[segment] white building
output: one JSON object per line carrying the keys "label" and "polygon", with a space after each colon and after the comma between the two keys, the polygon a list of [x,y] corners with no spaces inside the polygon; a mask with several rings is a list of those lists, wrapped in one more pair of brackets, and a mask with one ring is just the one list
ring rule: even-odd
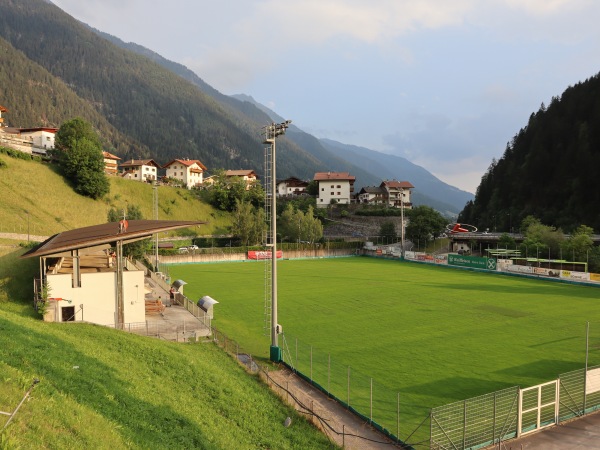
{"label": "white building", "polygon": [[[123,227],[116,223],[107,223],[63,232],[53,236],[24,254],[23,258],[35,257],[40,258],[40,277],[34,281],[36,306],[47,301],[44,320],[54,322],[83,321],[102,325],[133,324],[146,323],[146,301],[153,290],[145,288],[145,266],[140,268],[124,257],[118,257],[123,244],[145,238],[159,232],[165,232],[199,225],[205,222],[194,221],[131,220]],[[160,297],[151,299],[150,303],[161,302]],[[111,247],[116,247],[116,253],[110,251]]]}
{"label": "white building", "polygon": [[122,159],[106,151],[102,152],[104,160],[105,172],[108,175],[116,175],[118,172],[118,162]]}
{"label": "white building", "polygon": [[314,174],[314,179],[318,184],[318,190],[317,207],[326,207],[332,203],[343,204],[350,204],[354,188],[355,176],[351,176],[348,172],[319,172]]}
{"label": "white building", "polygon": [[21,128],[20,131],[21,138],[27,139],[31,142],[34,152],[37,149],[44,150],[40,153],[45,153],[46,150],[54,149],[55,143],[55,135],[59,128],[41,127],[39,128]]}
{"label": "white building", "polygon": [[389,206],[398,208],[403,207],[407,209],[412,209],[411,195],[411,191],[414,187],[409,181],[386,180],[381,183],[380,188],[385,189],[387,202]]}
{"label": "white building", "polygon": [[203,174],[206,168],[199,160],[180,159],[176,159],[163,166],[166,171],[166,177],[176,179],[182,181],[187,188],[189,189],[203,184]]}
{"label": "white building", "polygon": [[277,182],[277,195],[281,197],[289,196],[300,195],[305,193],[309,183],[303,180],[301,180],[295,177],[291,177]]}
{"label": "white building", "polygon": [[121,170],[122,177],[143,182],[156,181],[158,178],[158,170],[161,166],[151,159],[147,160],[132,160],[123,163],[119,167]]}
{"label": "white building", "polygon": [[234,179],[235,178],[242,179],[246,184],[246,190],[249,190],[253,184],[257,182],[257,176],[254,170],[227,170],[225,173],[225,177]]}

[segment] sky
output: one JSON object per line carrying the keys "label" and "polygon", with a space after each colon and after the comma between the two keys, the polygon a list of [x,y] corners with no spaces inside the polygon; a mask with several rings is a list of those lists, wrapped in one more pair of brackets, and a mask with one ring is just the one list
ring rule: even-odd
{"label": "sky", "polygon": [[211,0],[51,0],[74,18],[128,42],[135,42],[193,70],[203,80],[224,94],[247,94],[312,135],[407,158],[449,184],[473,193],[493,159],[501,158],[508,142],[526,125],[530,115],[567,88],[600,72],[600,0]]}

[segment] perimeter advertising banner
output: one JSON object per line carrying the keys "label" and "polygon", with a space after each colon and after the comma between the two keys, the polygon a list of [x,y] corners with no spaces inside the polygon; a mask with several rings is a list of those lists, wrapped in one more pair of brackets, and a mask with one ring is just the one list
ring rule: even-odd
{"label": "perimeter advertising banner", "polygon": [[[260,260],[271,259],[272,257],[272,252],[270,251],[248,251],[248,259],[255,260]],[[277,258],[277,259],[281,259],[283,256],[283,252],[279,249],[276,254]]]}
{"label": "perimeter advertising banner", "polygon": [[497,263],[496,259],[492,258],[476,257],[472,256],[468,256],[453,254],[448,254],[448,265],[452,265],[457,266],[490,270],[496,270]]}

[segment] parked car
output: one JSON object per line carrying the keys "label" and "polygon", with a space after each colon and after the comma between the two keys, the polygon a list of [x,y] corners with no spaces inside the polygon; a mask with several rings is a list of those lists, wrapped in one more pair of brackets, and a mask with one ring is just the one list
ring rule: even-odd
{"label": "parked car", "polygon": [[197,250],[200,248],[196,245],[192,245],[187,247],[189,251],[190,250]]}
{"label": "parked car", "polygon": [[180,247],[178,250],[179,253],[188,253],[188,248],[186,247]]}

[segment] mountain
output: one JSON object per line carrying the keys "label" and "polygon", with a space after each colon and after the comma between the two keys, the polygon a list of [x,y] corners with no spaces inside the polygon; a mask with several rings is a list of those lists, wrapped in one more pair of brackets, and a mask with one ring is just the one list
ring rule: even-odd
{"label": "mountain", "polygon": [[[316,158],[320,163],[323,170],[347,171],[355,175],[357,188],[370,185],[379,185],[383,179],[401,179],[412,180],[419,185],[413,194],[414,203],[429,205],[450,216],[455,216],[468,201],[473,199],[473,195],[444,183],[425,169],[403,158],[388,155],[364,148],[352,146],[316,138],[292,124],[288,130],[286,137]],[[213,88],[185,66],[167,59],[149,49],[134,43],[126,43],[112,35],[94,29],[94,31],[116,45],[147,57],[192,83],[208,95],[237,112],[263,123],[274,122],[282,122],[287,119],[256,101],[252,96],[245,94],[225,95]],[[364,163],[363,155],[369,160],[368,168]],[[299,173],[284,174],[284,175],[303,176]],[[340,151],[340,147],[345,147],[348,152]],[[313,177],[310,173],[306,178]]]}
{"label": "mountain", "polygon": [[[1,0],[0,37],[30,60],[34,65],[44,68],[54,79],[60,80],[77,96],[105,118],[107,122],[131,142],[125,149],[115,136],[104,136],[108,151],[116,149],[122,158],[152,157],[162,162],[179,157],[199,159],[210,168],[256,168],[259,172],[264,158],[261,127],[268,123],[268,118],[252,105],[247,105],[263,118],[261,123],[247,118],[250,114],[245,114],[243,122],[234,112],[190,82],[146,57],[117,46],[97,34],[50,3],[40,0]],[[277,165],[284,174],[298,172],[303,176],[314,173],[320,163],[309,154],[284,138],[278,144],[283,151]],[[14,104],[4,105],[12,111],[33,101],[28,87],[41,83],[36,76],[18,86],[9,82],[0,87],[0,95],[5,96],[10,90],[14,91]],[[39,106],[37,115],[29,115],[30,126],[41,126],[38,116],[55,118],[52,108],[69,110],[63,102],[55,106],[51,103]],[[98,119],[88,114],[83,117],[99,128]]]}
{"label": "mountain", "polygon": [[[79,116],[90,122],[100,131],[105,149],[123,158],[153,158],[162,163],[174,158],[186,157],[201,160],[210,169],[222,168],[231,169],[251,168],[262,174],[264,147],[261,129],[278,115],[255,103],[251,97],[223,95],[183,65],[167,60],[153,51],[133,43],[128,43],[79,22],[46,0],[0,0],[0,44],[5,50],[2,56],[5,69],[0,76],[0,98],[10,112],[6,119],[12,124],[22,126],[58,126],[66,120]],[[316,171],[348,171],[357,177],[356,187],[379,184],[383,178],[406,178],[418,187],[415,201],[431,205],[444,212],[457,212],[465,203],[447,201],[445,193],[422,190],[421,178],[404,177],[402,171],[386,176],[377,168],[370,170],[361,159],[344,153],[296,127],[292,126],[277,142],[278,156],[278,177],[294,176],[310,180]],[[434,177],[425,171],[426,178]]]}
{"label": "mountain", "polygon": [[497,161],[493,160],[477,189],[474,200],[468,203],[460,215],[459,220],[491,228],[495,225],[502,230],[518,227],[524,217],[533,215],[547,225],[559,227],[568,232],[583,224],[593,228],[596,232],[600,232],[600,213],[597,207],[600,203],[600,191],[598,187],[598,169],[600,165],[600,73],[585,81],[567,88],[560,97],[554,97],[548,107],[542,105],[537,113],[532,113],[526,126],[519,131],[508,145],[502,157]]}

